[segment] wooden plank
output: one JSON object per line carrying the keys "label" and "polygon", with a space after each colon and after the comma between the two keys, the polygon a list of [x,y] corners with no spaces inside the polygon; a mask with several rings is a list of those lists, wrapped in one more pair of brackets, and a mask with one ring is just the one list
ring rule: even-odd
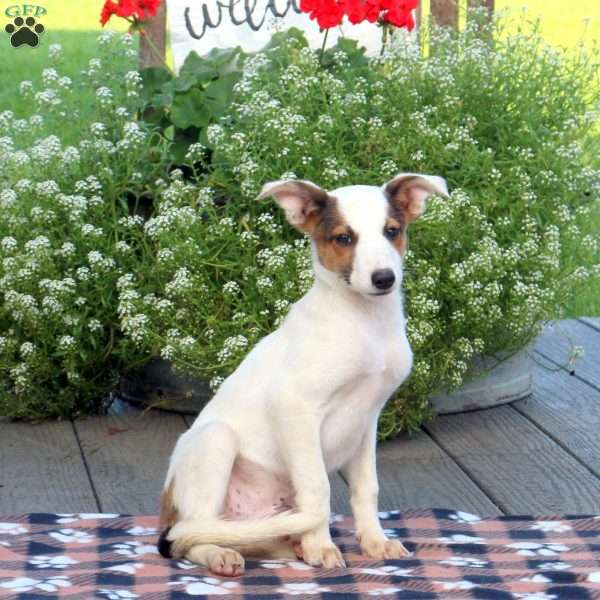
{"label": "wooden plank", "polygon": [[0,514],[5,515],[32,512],[70,513],[75,512],[97,512],[99,508],[95,498],[76,437],[71,422],[59,422],[36,424],[1,422],[0,427]]}
{"label": "wooden plank", "polygon": [[537,365],[534,369],[534,392],[530,398],[514,403],[513,407],[526,416],[545,432],[587,466],[596,476],[600,477],[600,447],[599,443],[600,429],[600,392],[571,376],[563,370],[557,371],[549,371]]}
{"label": "wooden plank", "polygon": [[437,24],[455,29],[458,27],[458,4],[457,0],[431,0],[431,14]]}
{"label": "wooden plank", "polygon": [[167,37],[166,30],[166,1],[160,3],[156,16],[149,20],[140,38],[139,53],[139,69],[154,66],[164,66],[166,54],[166,41]]}
{"label": "wooden plank", "polygon": [[598,331],[600,331],[600,317],[581,317],[577,319],[577,320],[589,326]]}
{"label": "wooden plank", "polygon": [[132,410],[104,417],[95,417],[80,421],[75,424],[102,511],[132,514],[158,514],[159,500],[170,455],[177,439],[187,428],[182,416],[158,411],[142,412]]}
{"label": "wooden plank", "polygon": [[488,410],[439,417],[427,427],[433,438],[448,452],[494,501],[507,514],[528,514],[597,513],[600,509],[600,480],[537,428],[527,419],[509,405]]}
{"label": "wooden plank", "polygon": [[[594,329],[588,325],[577,320],[565,320],[553,323],[547,327],[537,340],[535,350],[544,357],[551,360],[555,364],[574,372],[574,376],[592,385],[600,390],[600,331]],[[569,360],[572,354],[574,345],[584,348],[584,355],[573,364],[569,364]]]}
{"label": "wooden plank", "polygon": [[380,486],[380,506],[381,510],[420,508],[450,508],[463,510],[483,516],[492,516],[501,514],[500,510],[464,472],[425,432],[421,431],[411,436],[403,435],[392,441],[380,444],[377,457]]}
{"label": "wooden plank", "polygon": [[331,511],[335,513],[350,514],[351,512],[349,497],[350,497],[348,485],[338,472],[329,475],[330,482],[331,498]]}
{"label": "wooden plank", "polygon": [[[338,473],[334,473],[329,476],[331,489],[331,511],[337,513],[349,514],[350,510],[349,495],[349,490],[347,484]],[[189,427],[191,426],[196,417],[195,415],[185,415],[184,418]]]}

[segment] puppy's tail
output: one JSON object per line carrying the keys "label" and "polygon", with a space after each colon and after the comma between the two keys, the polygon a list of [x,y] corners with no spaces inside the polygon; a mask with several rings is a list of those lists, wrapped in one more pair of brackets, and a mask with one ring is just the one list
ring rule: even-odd
{"label": "puppy's tail", "polygon": [[166,529],[161,533],[158,543],[158,549],[161,555],[166,558],[181,558],[195,545],[208,544],[242,547],[246,545],[263,543],[285,536],[300,535],[320,525],[323,521],[323,516],[307,513],[288,511],[262,519],[236,521],[220,519],[210,520],[181,520],[171,527]]}

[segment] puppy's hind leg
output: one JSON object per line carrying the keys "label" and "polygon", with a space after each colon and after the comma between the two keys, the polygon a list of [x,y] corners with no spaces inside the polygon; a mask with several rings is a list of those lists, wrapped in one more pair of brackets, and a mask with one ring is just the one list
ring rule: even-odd
{"label": "puppy's hind leg", "polygon": [[[166,557],[171,557],[171,550],[167,535],[171,527],[179,520],[213,520],[221,515],[227,493],[233,465],[239,450],[237,435],[227,424],[214,422],[196,428],[192,428],[181,436],[173,453],[161,501],[161,534],[158,545],[160,553]],[[187,551],[186,556],[190,561],[207,566],[213,573],[229,576],[242,574],[244,567],[244,559],[237,551],[210,544],[195,545]]]}

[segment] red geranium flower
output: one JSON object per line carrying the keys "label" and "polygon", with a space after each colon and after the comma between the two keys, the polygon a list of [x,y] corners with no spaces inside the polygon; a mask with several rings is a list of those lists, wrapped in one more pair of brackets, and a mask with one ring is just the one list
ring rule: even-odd
{"label": "red geranium flower", "polygon": [[321,29],[328,29],[339,25],[343,19],[344,13],[343,3],[333,0],[301,0],[300,5],[300,9],[304,12],[309,13],[310,18],[317,21]]}
{"label": "red geranium flower", "polygon": [[392,0],[389,6],[385,7],[388,9],[384,16],[385,21],[397,27],[405,27],[409,30],[413,29],[415,25],[412,11],[418,7],[418,0]]}
{"label": "red geranium flower", "polygon": [[100,21],[103,26],[106,24],[113,14],[128,19],[132,19],[136,22],[140,21],[144,21],[151,17],[155,16],[160,5],[161,0],[106,0],[101,13]]}
{"label": "red geranium flower", "polygon": [[327,29],[339,25],[345,15],[352,24],[357,24],[366,20],[372,23],[377,22],[386,22],[397,27],[405,27],[412,31],[415,25],[412,11],[418,7],[418,0],[301,0],[300,5],[301,11],[309,14],[311,19],[316,19],[321,29]]}
{"label": "red geranium flower", "polygon": [[357,24],[362,22],[365,18],[367,14],[367,8],[366,3],[362,2],[362,0],[346,0],[345,4],[344,11],[349,21],[353,24]]}

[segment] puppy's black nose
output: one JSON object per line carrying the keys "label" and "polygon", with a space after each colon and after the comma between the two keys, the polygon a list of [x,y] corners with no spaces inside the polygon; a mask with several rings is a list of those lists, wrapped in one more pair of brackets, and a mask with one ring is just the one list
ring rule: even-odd
{"label": "puppy's black nose", "polygon": [[392,287],[395,281],[395,275],[391,269],[383,269],[372,272],[372,282],[375,288],[382,290],[386,290]]}

